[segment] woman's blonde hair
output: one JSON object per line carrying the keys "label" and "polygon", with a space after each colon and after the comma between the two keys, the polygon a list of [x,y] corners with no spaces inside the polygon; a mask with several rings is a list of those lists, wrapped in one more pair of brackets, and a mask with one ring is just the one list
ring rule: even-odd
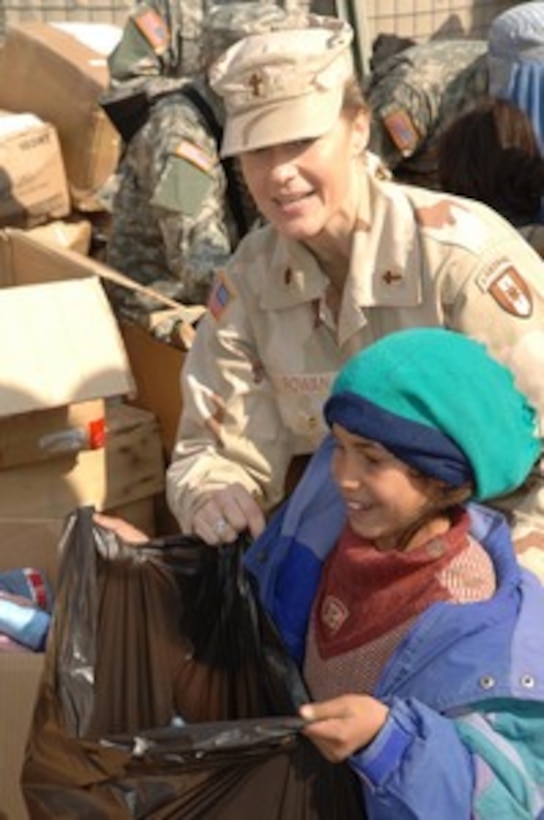
{"label": "woman's blonde hair", "polygon": [[370,108],[368,103],[365,98],[363,91],[356,77],[352,76],[346,83],[344,90],[344,94],[342,106],[342,112],[350,118],[354,118],[361,113],[365,113],[370,114]]}

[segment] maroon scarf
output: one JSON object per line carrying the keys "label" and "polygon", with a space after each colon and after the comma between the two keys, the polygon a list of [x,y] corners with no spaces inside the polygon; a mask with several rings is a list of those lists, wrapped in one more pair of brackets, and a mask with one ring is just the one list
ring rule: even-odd
{"label": "maroon scarf", "polygon": [[369,643],[413,620],[436,601],[488,597],[494,587],[494,577],[490,576],[488,556],[480,549],[482,564],[476,559],[474,563],[475,574],[460,572],[459,577],[453,576],[455,590],[444,581],[444,574],[459,555],[473,543],[468,535],[469,517],[465,510],[459,510],[449,531],[410,551],[380,551],[371,543],[364,541],[348,527],[344,531],[325,565],[314,606],[315,638],[320,657],[324,660],[334,657]]}

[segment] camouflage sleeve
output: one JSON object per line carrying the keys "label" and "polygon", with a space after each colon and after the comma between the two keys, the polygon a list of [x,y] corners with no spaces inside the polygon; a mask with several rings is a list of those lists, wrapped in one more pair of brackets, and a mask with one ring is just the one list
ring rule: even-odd
{"label": "camouflage sleeve", "polygon": [[205,0],[181,0],[174,2],[170,0],[137,0],[128,15],[120,40],[108,57],[109,73],[114,84],[138,77],[151,77],[155,76],[170,77],[192,76],[203,69],[202,39],[203,21],[206,4]]}
{"label": "camouflage sleeve", "polygon": [[187,357],[182,374],[183,409],[176,443],[167,475],[167,496],[170,507],[184,531],[189,532],[194,511],[204,492],[239,482],[268,509],[279,501],[283,494],[285,477],[292,452],[290,437],[280,417],[276,393],[260,361],[251,322],[258,322],[259,305],[250,296],[243,297],[236,289],[227,273],[219,274],[211,294],[208,312],[198,327],[195,341]]}
{"label": "camouflage sleeve", "polygon": [[413,155],[424,142],[432,125],[432,113],[425,95],[421,89],[404,84],[385,81],[368,94],[368,99],[372,112],[372,118],[370,148],[382,157],[387,166],[393,170],[404,159]]}
{"label": "camouflage sleeve", "polygon": [[125,23],[119,42],[108,56],[109,75],[113,83],[119,83],[139,77],[160,76],[168,72],[168,67],[171,60],[171,34],[167,19],[161,8],[149,2],[138,2],[130,12]]}
{"label": "camouflage sleeve", "polygon": [[[190,102],[178,92],[162,100],[154,108],[146,125],[135,135],[128,148],[120,169],[118,190],[114,199],[111,229],[107,253],[108,263],[137,281],[161,291],[164,295],[189,303],[205,303],[215,271],[229,259],[235,240],[235,234],[227,207],[225,178],[213,136],[207,131]],[[141,296],[118,293],[125,314],[131,309],[147,312],[158,307]]]}
{"label": "camouflage sleeve", "polygon": [[380,64],[368,83],[367,96],[373,115],[373,121],[370,148],[380,155],[393,171],[404,159],[414,156],[431,139],[444,121],[450,118],[467,103],[485,92],[487,84],[485,56],[486,44],[482,41],[438,41],[414,46]]}

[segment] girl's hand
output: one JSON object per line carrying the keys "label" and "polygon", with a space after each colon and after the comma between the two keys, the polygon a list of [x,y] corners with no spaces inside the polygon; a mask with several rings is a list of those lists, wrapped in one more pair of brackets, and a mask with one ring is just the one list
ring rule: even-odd
{"label": "girl's hand", "polygon": [[372,741],[383,727],[388,717],[389,708],[371,696],[350,694],[326,701],[306,704],[300,708],[300,715],[309,722],[303,733],[316,745],[325,758],[334,763],[341,762]]}

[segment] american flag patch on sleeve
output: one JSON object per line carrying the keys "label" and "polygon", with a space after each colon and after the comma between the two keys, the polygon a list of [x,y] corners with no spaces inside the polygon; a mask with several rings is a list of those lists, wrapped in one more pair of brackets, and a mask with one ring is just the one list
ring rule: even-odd
{"label": "american flag patch on sleeve", "polygon": [[169,29],[159,15],[152,9],[145,9],[134,15],[134,21],[138,28],[155,52],[159,54],[165,51],[169,45],[170,37]]}
{"label": "american flag patch on sleeve", "polygon": [[406,156],[411,155],[417,147],[420,139],[418,132],[408,114],[404,109],[390,106],[384,114],[383,119],[384,124],[391,138],[401,153]]}
{"label": "american flag patch on sleeve", "polygon": [[218,273],[209,298],[208,305],[208,309],[215,319],[219,318],[236,295],[231,283],[227,279],[225,272],[221,270]]}
{"label": "american flag patch on sleeve", "polygon": [[198,146],[186,140],[182,140],[175,150],[175,154],[181,158],[189,162],[203,171],[209,173],[213,168],[216,160],[204,151]]}

